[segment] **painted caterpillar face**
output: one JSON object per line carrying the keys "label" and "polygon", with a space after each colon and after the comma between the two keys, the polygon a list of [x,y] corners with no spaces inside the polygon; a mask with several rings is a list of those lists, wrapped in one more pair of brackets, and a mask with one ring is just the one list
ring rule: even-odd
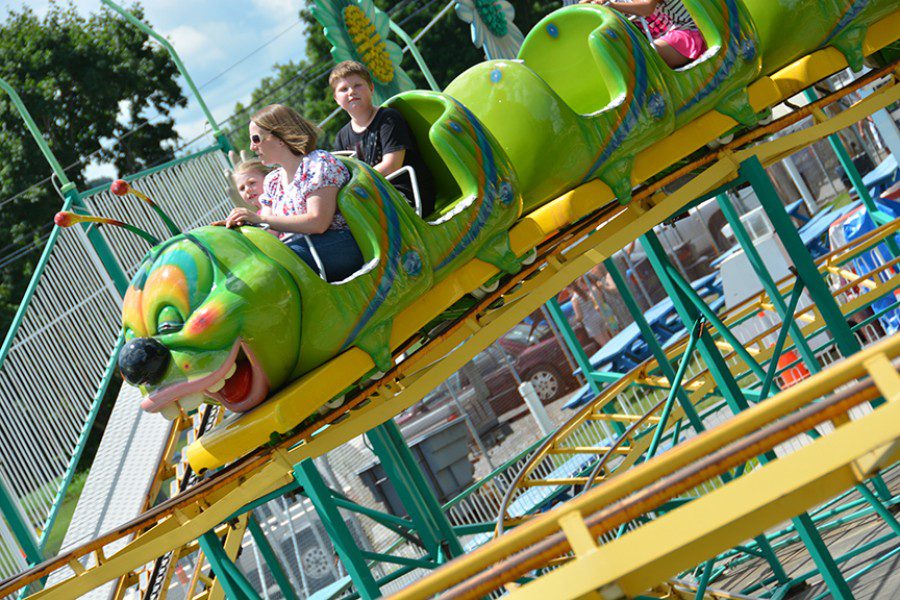
{"label": "painted caterpillar face", "polygon": [[133,279],[124,299],[123,316],[126,342],[119,354],[119,365],[125,379],[143,391],[142,408],[173,418],[205,401],[219,403],[233,411],[243,412],[255,406],[290,378],[298,359],[300,332],[300,301],[296,286],[287,273],[236,231],[207,227],[176,237],[154,248]]}

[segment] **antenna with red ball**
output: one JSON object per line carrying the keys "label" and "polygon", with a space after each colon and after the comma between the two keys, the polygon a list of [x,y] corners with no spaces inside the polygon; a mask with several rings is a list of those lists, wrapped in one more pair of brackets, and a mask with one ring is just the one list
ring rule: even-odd
{"label": "antenna with red ball", "polygon": [[171,219],[153,200],[143,193],[131,187],[127,181],[120,179],[113,181],[110,187],[110,191],[117,196],[124,196],[130,193],[134,195],[152,207],[152,208],[162,219],[172,235],[178,235],[182,233],[180,229],[175,224]]}
{"label": "antenna with red ball", "polygon": [[69,227],[76,224],[88,222],[93,223],[110,225],[120,227],[139,236],[155,246],[161,242],[151,234],[137,227],[131,225],[111,218],[82,215],[68,211],[61,211],[55,214],[54,221],[56,225],[62,227]]}

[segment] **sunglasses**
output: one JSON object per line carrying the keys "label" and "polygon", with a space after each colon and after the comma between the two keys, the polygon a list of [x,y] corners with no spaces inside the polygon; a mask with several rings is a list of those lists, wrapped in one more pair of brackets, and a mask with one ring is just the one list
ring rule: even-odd
{"label": "sunglasses", "polygon": [[260,135],[254,134],[250,136],[250,142],[257,145],[260,144],[263,139]]}

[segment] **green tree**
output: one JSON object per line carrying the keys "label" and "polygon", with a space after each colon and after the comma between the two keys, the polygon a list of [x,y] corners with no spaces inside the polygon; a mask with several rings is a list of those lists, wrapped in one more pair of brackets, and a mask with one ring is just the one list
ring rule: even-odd
{"label": "green tree", "polygon": [[[227,126],[232,143],[238,148],[249,148],[246,126],[252,113],[267,104],[275,102],[289,105],[314,122],[322,122],[336,107],[326,80],[333,63],[329,44],[322,34],[321,26],[310,13],[311,3],[307,0],[305,8],[300,11],[300,18],[304,21],[307,47],[305,60],[275,66],[275,74],[262,80],[252,94],[250,103],[246,106],[237,104],[234,115]],[[466,69],[484,59],[483,50],[472,45],[469,25],[458,19],[451,9],[418,43],[418,47],[438,84],[443,88]],[[424,27],[446,3],[440,0],[422,2],[375,0],[375,4],[413,37]],[[520,1],[512,0],[516,13],[515,23],[523,32],[527,32],[545,15],[561,5],[560,0],[536,0]],[[402,66],[420,89],[427,89],[427,84],[410,53],[405,53]],[[339,114],[326,124],[324,146],[328,146],[338,130],[347,120],[344,115]],[[402,41],[393,39],[402,46]]]}
{"label": "green tree", "polygon": [[[76,165],[66,175],[84,190],[84,168],[93,153],[98,160],[112,162],[121,174],[131,173],[172,158],[177,137],[170,111],[187,103],[176,80],[179,72],[164,50],[148,42],[147,37],[107,9],[83,18],[71,3],[65,6],[52,3],[43,19],[27,8],[19,12],[10,11],[0,29],[0,74],[19,94],[62,166]],[[3,95],[0,99],[0,191],[3,218],[0,222],[0,331],[6,331],[28,283],[29,276],[39,256],[40,239],[48,233],[53,215],[62,202],[49,184],[32,186],[50,176],[50,169],[8,98]],[[140,18],[144,16],[139,4],[129,9]]]}

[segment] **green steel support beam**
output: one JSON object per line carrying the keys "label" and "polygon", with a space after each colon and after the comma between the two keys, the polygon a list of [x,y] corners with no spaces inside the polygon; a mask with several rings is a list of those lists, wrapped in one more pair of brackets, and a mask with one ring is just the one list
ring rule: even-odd
{"label": "green steel support beam", "polygon": [[739,173],[752,187],[791,259],[797,272],[797,278],[803,281],[813,301],[820,312],[842,355],[847,358],[861,349],[859,342],[853,334],[842,313],[790,219],[771,181],[757,157],[752,157],[741,164]]}
{"label": "green steel support beam", "polygon": [[[876,205],[863,182],[861,177],[838,134],[834,133],[828,136],[829,143],[837,156],[841,165],[851,182],[853,188],[865,205],[874,222],[878,225],[883,225],[892,219],[880,211]],[[813,88],[809,88],[804,91],[805,98],[812,103],[819,99],[818,93]]]}
{"label": "green steel support beam", "polygon": [[269,569],[285,600],[299,600],[283,567],[261,527],[252,514],[248,518],[248,526],[251,534],[255,542],[266,565]]}
{"label": "green steel support beam", "polygon": [[[842,600],[852,598],[847,584],[810,517],[806,513],[802,514],[792,519],[803,541],[833,596]],[[671,276],[676,270],[667,259],[663,247],[652,231],[641,237],[641,242],[654,269],[660,278],[664,288],[671,298],[683,322],[688,323],[693,322],[699,315],[699,307],[694,305],[689,295],[685,294],[683,288],[675,283]],[[705,331],[701,335],[700,352],[721,393],[734,414],[745,411],[749,406],[732,374],[709,334]],[[770,452],[760,456],[760,461],[764,464],[776,457]],[[785,582],[789,581],[782,568],[779,578]],[[764,546],[769,547],[768,540]]]}
{"label": "green steel support beam", "polygon": [[222,151],[226,152],[233,149],[227,137],[223,134],[190,75],[173,46],[162,36],[146,24],[111,0],[100,0],[106,5],[119,14],[135,27],[154,39],[167,51],[195,97],[211,128],[212,132]]}
{"label": "green steel support beam", "polygon": [[[613,259],[609,258],[604,261],[604,265],[609,273],[629,312],[632,316],[658,365],[664,377],[671,382],[676,379],[676,372],[646,319]],[[673,386],[678,401],[691,425],[698,434],[704,429],[701,419],[689,397],[680,386]]]}
{"label": "green steel support beam", "polygon": [[[684,278],[675,266],[666,260],[661,265],[661,267],[670,280],[679,290],[695,310],[716,327],[717,332],[725,342],[732,346],[737,355],[744,361],[761,382],[765,380],[766,373],[749,352],[732,332]],[[715,355],[719,354],[716,348]]]}
{"label": "green steel support beam", "polygon": [[698,583],[698,586],[695,595],[695,600],[703,600],[705,597],[705,593],[712,575],[715,565],[715,559],[709,559],[704,564],[702,571],[702,575]]}
{"label": "green steel support beam", "polygon": [[443,547],[446,554],[452,557],[461,556],[463,552],[462,547],[447,518],[428,484],[395,422],[391,420],[371,430],[366,434],[388,477],[392,483],[414,525],[414,529],[432,556],[438,556]]}
{"label": "green steel support beam", "polygon": [[391,30],[404,41],[409,49],[427,82],[432,91],[441,92],[440,86],[438,85],[424,59],[420,53],[412,38],[398,25],[389,17],[389,25]]}
{"label": "green steel support beam", "polygon": [[227,555],[219,539],[213,531],[208,531],[201,536],[198,541],[219,583],[223,588],[226,597],[230,600],[261,600],[250,583],[237,566]]}
{"label": "green steel support beam", "polygon": [[312,459],[305,459],[294,466],[294,477],[298,481],[313,504],[339,556],[361,597],[366,600],[372,600],[381,596],[380,589],[373,576],[359,546],[332,500],[332,492],[325,484]]}
{"label": "green steel support beam", "polygon": [[353,511],[368,517],[387,527],[406,529],[412,529],[412,523],[410,520],[363,506],[339,495],[335,492],[333,495],[333,501],[338,507]]}
{"label": "green steel support beam", "polygon": [[888,508],[877,498],[873,492],[869,490],[865,483],[860,483],[854,487],[871,506],[876,513],[888,524],[896,536],[900,537],[900,525],[897,520]]}
{"label": "green steel support beam", "polygon": [[374,552],[366,551],[362,551],[363,556],[368,560],[375,562],[382,562],[430,570],[436,568],[440,562],[435,562],[428,559],[419,559]]}
{"label": "green steel support beam", "polygon": [[795,323],[792,317],[802,295],[803,285],[802,281],[796,281],[786,313],[792,316],[785,320],[783,316],[782,326],[779,332],[767,372],[760,391],[760,398],[763,399],[768,397],[769,390],[774,382],[774,378],[778,369],[778,359],[781,355],[787,336],[790,324]]}
{"label": "green steel support beam", "polygon": [[562,336],[564,341],[571,352],[576,363],[585,377],[592,392],[597,395],[601,392],[601,388],[593,374],[594,372],[589,359],[566,317],[557,299],[555,297],[544,303],[554,323]]}
{"label": "green steel support beam", "polygon": [[[605,266],[646,341],[664,376],[672,383],[677,379],[677,374],[640,309],[625,280],[612,258],[604,260]],[[688,396],[680,385],[672,385],[675,395],[694,431],[699,434],[705,430],[702,419]],[[786,583],[789,579],[765,536],[761,535],[755,538],[779,582]],[[673,445],[676,444],[681,430],[681,421],[679,420],[673,436]],[[733,478],[727,473],[721,476],[725,484]],[[707,334],[702,329],[697,332],[698,340]],[[695,315],[692,321],[684,322],[696,322],[699,315]],[[658,249],[662,251],[661,244]]]}
{"label": "green steel support beam", "polygon": [[28,523],[26,517],[1,477],[0,478],[0,516],[6,520],[12,533],[24,554],[27,561],[32,565],[40,563],[43,559],[38,542],[31,527]]}
{"label": "green steel support beam", "polygon": [[[600,394],[602,389],[599,384],[600,379],[596,378],[588,357],[563,312],[555,296],[545,303],[545,306],[572,354],[585,377],[592,392],[596,396]],[[617,435],[623,435],[626,430],[624,424],[614,421],[612,426]],[[607,413],[615,413],[615,408],[608,403],[602,410]]]}
{"label": "green steel support beam", "polygon": [[299,483],[295,481],[257,499],[245,505],[233,513],[225,520],[226,522],[237,518],[244,514],[253,510],[260,506],[285,495],[299,490],[299,494],[303,491]]}
{"label": "green steel support beam", "polygon": [[[814,374],[820,371],[818,362],[796,322],[793,317],[793,311],[787,308],[775,282],[760,256],[730,199],[724,193],[717,196],[717,202],[741,247],[744,251],[753,269],[773,304],[783,323],[789,325],[789,332],[797,349],[810,373]],[[776,364],[780,356],[776,355],[772,359]]]}
{"label": "green steel support beam", "polygon": [[670,391],[662,411],[649,447],[646,453],[647,460],[655,456],[667,424],[675,400],[682,383],[683,379],[697,343],[699,336],[702,331],[704,321],[702,318],[697,320],[692,328],[688,342],[680,362],[677,373],[672,381]]}
{"label": "green steel support beam", "polygon": [[840,600],[854,600],[854,597],[837,563],[830,553],[810,516],[805,512],[792,519],[800,538],[810,553],[819,572],[833,598]]}

